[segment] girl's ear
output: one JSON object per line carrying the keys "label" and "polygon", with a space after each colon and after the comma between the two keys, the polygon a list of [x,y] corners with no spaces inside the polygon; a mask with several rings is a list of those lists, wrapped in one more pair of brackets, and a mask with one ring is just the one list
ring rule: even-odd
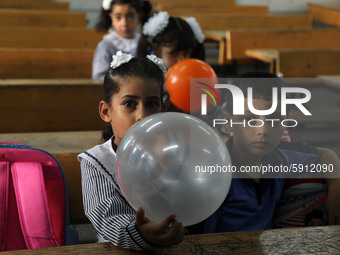
{"label": "girl's ear", "polygon": [[158,45],[154,43],[152,43],[152,45],[154,53],[157,57],[161,58],[161,47]]}
{"label": "girl's ear", "polygon": [[102,101],[104,100],[100,101],[99,106],[99,114],[102,119],[106,122],[111,122],[111,109],[109,105],[104,101]]}

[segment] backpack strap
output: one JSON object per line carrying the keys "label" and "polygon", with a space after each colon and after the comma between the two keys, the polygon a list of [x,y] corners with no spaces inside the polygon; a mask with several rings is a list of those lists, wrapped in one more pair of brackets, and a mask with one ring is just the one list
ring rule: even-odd
{"label": "backpack strap", "polygon": [[9,183],[9,162],[4,161],[6,162],[0,162],[0,251],[4,250],[6,234],[6,223],[7,215],[8,203]]}
{"label": "backpack strap", "polygon": [[35,249],[39,248],[60,246],[53,230],[45,187],[43,172],[41,163],[37,162],[16,162],[11,165],[11,170],[18,210],[19,217],[22,230],[28,249]]}

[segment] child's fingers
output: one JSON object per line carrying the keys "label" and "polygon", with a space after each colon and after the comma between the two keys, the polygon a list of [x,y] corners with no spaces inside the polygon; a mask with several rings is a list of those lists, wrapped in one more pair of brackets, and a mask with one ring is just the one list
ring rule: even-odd
{"label": "child's fingers", "polygon": [[175,216],[174,214],[170,214],[170,215],[166,217],[163,221],[159,222],[159,228],[161,232],[167,231],[169,228],[171,223],[172,225],[175,220]]}
{"label": "child's fingers", "polygon": [[175,238],[174,243],[174,244],[178,244],[178,243],[182,242],[183,239],[185,234],[184,228],[181,222],[179,222],[178,225],[177,237]]}
{"label": "child's fingers", "polygon": [[175,240],[177,236],[178,230],[178,224],[179,224],[177,220],[178,219],[174,219],[174,221],[172,221],[172,225],[171,226],[168,230],[164,235],[164,239],[171,240]]}
{"label": "child's fingers", "polygon": [[145,212],[143,208],[141,207],[139,207],[136,213],[136,225],[139,226],[145,223],[146,221],[147,223],[147,218],[145,216]]}
{"label": "child's fingers", "polygon": [[173,226],[170,228],[168,234],[167,232],[167,237],[170,241],[171,239],[172,244],[176,244],[180,243],[183,239],[184,235],[184,229],[182,223],[181,223],[176,220],[173,222]]}

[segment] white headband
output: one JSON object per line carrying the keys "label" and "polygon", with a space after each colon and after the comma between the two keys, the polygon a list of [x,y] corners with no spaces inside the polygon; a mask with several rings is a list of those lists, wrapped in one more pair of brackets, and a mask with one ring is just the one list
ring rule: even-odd
{"label": "white headband", "polygon": [[[116,53],[117,54],[112,56],[112,61],[110,65],[111,68],[116,68],[125,63],[127,63],[134,57],[130,54],[122,53],[122,51],[119,51]],[[148,55],[145,57],[154,63],[164,72],[166,72],[166,68],[164,65],[164,61],[160,58],[159,58],[154,55]]]}
{"label": "white headband", "polygon": [[203,34],[199,24],[194,17],[188,17],[187,19],[186,17],[186,22],[190,25],[191,29],[192,29],[196,39],[200,44],[203,43],[204,39],[205,39],[205,35]]}
{"label": "white headband", "polygon": [[153,15],[144,25],[143,28],[143,34],[149,36],[155,36],[164,30],[168,24],[169,20],[169,16],[167,12],[166,11],[162,11]]}
{"label": "white headband", "polygon": [[102,4],[102,8],[106,11],[110,10],[111,8],[111,4],[112,0],[103,0]]}

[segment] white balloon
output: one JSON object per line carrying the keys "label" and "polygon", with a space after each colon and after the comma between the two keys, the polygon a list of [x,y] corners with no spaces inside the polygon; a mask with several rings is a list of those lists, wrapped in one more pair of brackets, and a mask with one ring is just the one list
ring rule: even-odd
{"label": "white balloon", "polygon": [[[117,155],[117,173],[120,187],[127,200],[136,211],[140,206],[144,208],[146,216],[156,222],[162,221],[168,214],[174,213],[179,221],[185,226],[193,225],[205,219],[215,212],[227,196],[231,181],[231,173],[221,171],[231,164],[229,152],[225,144],[211,127],[200,119],[181,113],[168,112],[151,115],[138,122],[129,129],[118,146]],[[217,171],[220,165],[220,171],[212,173],[213,168]]]}

